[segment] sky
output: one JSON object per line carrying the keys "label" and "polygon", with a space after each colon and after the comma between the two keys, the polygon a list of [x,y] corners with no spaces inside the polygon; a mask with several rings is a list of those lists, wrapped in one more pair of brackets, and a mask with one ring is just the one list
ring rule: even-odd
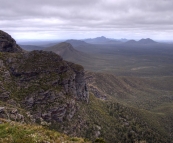
{"label": "sky", "polygon": [[118,39],[123,38],[132,39],[151,38],[157,40],[173,40],[173,0],[0,0],[0,29],[8,33],[16,39],[79,39],[92,38],[102,36]]}

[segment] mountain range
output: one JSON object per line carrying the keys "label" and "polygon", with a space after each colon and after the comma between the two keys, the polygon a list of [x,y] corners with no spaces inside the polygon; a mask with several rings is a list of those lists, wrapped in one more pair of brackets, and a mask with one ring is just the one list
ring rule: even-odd
{"label": "mountain range", "polygon": [[154,44],[158,43],[153,40],[149,38],[146,39],[142,39],[138,41],[132,40],[127,41],[126,44]]}
{"label": "mountain range", "polygon": [[[172,141],[173,124],[172,103],[172,84],[171,67],[169,64],[172,60],[171,50],[167,46],[168,53],[164,53],[170,58],[164,59],[160,68],[166,69],[162,65],[169,66],[167,77],[161,76],[153,77],[153,75],[145,77],[140,77],[141,68],[145,75],[149,75],[147,69],[154,70],[153,65],[143,66],[142,61],[146,64],[149,58],[156,54],[157,60],[161,60],[158,53],[154,51],[149,52],[145,50],[154,50],[149,47],[148,49],[142,49],[142,53],[138,49],[131,47],[119,47],[118,49],[113,45],[94,45],[79,41],[71,41],[74,45],[66,42],[60,43],[40,51],[36,50],[28,52],[24,50],[16,44],[15,40],[7,33],[0,31],[0,124],[0,137],[2,142],[10,141],[8,142],[53,142],[52,139],[56,142],[68,141],[77,142],[89,142],[89,140],[93,142],[109,143],[116,142],[137,142],[141,143],[146,142],[154,142],[167,143]],[[87,71],[81,65],[72,63],[72,60],[80,62],[87,65],[86,67],[101,71],[97,68],[109,70],[110,66],[115,72],[119,71],[124,76],[119,76],[110,73]],[[125,67],[128,73],[120,70]],[[67,134],[71,138],[66,137],[62,134]],[[137,76],[129,76],[132,73]],[[102,41],[106,38],[100,37]],[[90,48],[90,52],[85,52]],[[164,76],[164,71],[160,73]],[[14,133],[18,131],[18,136]],[[44,137],[42,139],[39,134]],[[147,58],[146,53],[149,55]],[[141,61],[137,60],[142,58]],[[113,58],[119,59],[118,61]],[[133,63],[132,66],[129,62]]]}

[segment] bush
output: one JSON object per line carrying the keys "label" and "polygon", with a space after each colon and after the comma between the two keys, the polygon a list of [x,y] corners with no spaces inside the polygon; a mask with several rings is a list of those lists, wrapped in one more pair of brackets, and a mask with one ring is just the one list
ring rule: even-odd
{"label": "bush", "polygon": [[95,141],[95,143],[106,143],[104,139],[102,138],[97,138]]}

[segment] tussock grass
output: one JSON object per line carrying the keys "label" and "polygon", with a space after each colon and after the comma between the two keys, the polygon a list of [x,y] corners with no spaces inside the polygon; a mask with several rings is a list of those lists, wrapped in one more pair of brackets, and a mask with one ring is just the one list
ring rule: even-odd
{"label": "tussock grass", "polygon": [[61,142],[70,143],[82,143],[87,142],[89,143],[89,141],[84,141],[84,139],[75,137],[70,137],[64,134],[51,130],[48,129],[42,126],[25,124],[21,124],[16,122],[6,122],[5,120],[1,119],[2,124],[0,124],[0,143],[43,143],[47,142],[54,143],[63,143]]}

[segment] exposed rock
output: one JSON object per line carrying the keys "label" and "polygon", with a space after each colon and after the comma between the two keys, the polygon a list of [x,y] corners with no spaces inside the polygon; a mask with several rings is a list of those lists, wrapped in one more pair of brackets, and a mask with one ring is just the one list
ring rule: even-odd
{"label": "exposed rock", "polygon": [[34,103],[34,101],[33,97],[26,97],[25,102],[26,108],[32,108],[32,107]]}
{"label": "exposed rock", "polygon": [[4,67],[3,60],[0,60],[0,68]]}
{"label": "exposed rock", "polygon": [[0,107],[0,113],[4,112],[5,107]]}
{"label": "exposed rock", "polygon": [[93,93],[96,97],[102,99],[102,100],[106,100],[107,98],[105,94],[97,89],[97,88],[91,85],[89,87],[89,91]]}
{"label": "exposed rock", "polygon": [[24,116],[18,112],[19,111],[15,108],[1,107],[0,108],[0,118],[9,119],[7,120],[17,121],[23,123],[24,121]]}
{"label": "exposed rock", "polygon": [[0,52],[12,52],[10,53],[18,52],[22,52],[22,49],[17,45],[15,40],[8,34],[0,30]]}
{"label": "exposed rock", "polygon": [[2,92],[4,93],[0,93],[0,100],[5,101],[7,101],[10,97],[10,93],[6,91]]}
{"label": "exposed rock", "polygon": [[[5,100],[9,103],[11,102],[14,106],[18,106],[23,108],[31,112],[27,115],[33,122],[37,121],[45,125],[51,123],[62,122],[66,120],[70,121],[75,114],[78,108],[76,101],[81,101],[88,102],[89,96],[86,83],[84,77],[84,70],[82,66],[74,64],[69,62],[63,61],[61,57],[52,52],[38,51],[31,51],[33,52],[24,53],[7,57],[6,56],[7,60],[0,62],[2,66],[7,65],[9,70],[4,70],[3,73],[6,80],[13,78],[15,83],[15,87],[18,97],[15,98],[20,98],[20,105],[16,104],[14,101],[10,100],[10,96],[11,96],[10,92],[4,90],[0,96],[1,99]],[[15,111],[12,111],[10,118],[16,121],[18,117],[15,113]]]}

